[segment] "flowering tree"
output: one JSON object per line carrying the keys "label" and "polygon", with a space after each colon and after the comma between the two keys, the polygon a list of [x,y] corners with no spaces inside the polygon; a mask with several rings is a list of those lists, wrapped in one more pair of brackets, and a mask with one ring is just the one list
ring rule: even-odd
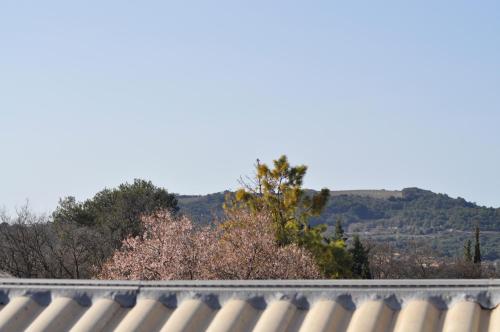
{"label": "flowering tree", "polygon": [[219,236],[218,243],[214,251],[215,264],[211,267],[216,278],[221,279],[298,279],[319,278],[320,274],[313,257],[308,251],[294,244],[283,246],[278,245],[275,238],[273,224],[268,213],[253,214],[244,211],[230,212],[226,215],[227,220],[219,226]]}
{"label": "flowering tree", "polygon": [[122,246],[103,266],[96,278],[102,279],[134,279],[157,280],[188,279],[284,279],[319,278],[320,274],[312,256],[304,249],[295,245],[279,246],[274,237],[272,222],[266,214],[252,214],[242,211],[227,214],[226,220],[213,227],[196,228],[187,217],[176,218],[166,212],[157,213],[142,220],[145,231],[143,236],[125,238]]}

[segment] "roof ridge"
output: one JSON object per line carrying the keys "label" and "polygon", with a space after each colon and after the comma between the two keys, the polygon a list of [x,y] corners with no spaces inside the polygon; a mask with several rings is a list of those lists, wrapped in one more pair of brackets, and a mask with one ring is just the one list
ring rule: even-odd
{"label": "roof ridge", "polygon": [[152,288],[259,288],[319,288],[343,289],[344,288],[358,288],[362,289],[367,288],[400,288],[404,289],[423,288],[474,288],[479,287],[500,288],[500,279],[388,279],[366,280],[349,280],[345,279],[333,280],[176,280],[154,281],[130,280],[99,280],[91,279],[87,280],[79,279],[32,279],[0,278],[0,286],[9,286],[13,287],[18,286],[24,287],[28,286],[39,287],[47,286],[48,287],[86,287],[100,287]]}

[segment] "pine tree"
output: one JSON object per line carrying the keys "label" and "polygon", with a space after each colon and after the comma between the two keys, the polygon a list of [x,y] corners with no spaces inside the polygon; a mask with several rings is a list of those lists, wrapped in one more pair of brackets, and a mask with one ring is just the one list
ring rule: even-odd
{"label": "pine tree", "polygon": [[467,240],[464,246],[464,258],[466,262],[472,262],[471,240]]}
{"label": "pine tree", "polygon": [[480,264],[481,262],[480,240],[480,233],[479,226],[476,226],[475,233],[475,240],[474,257],[473,262],[476,264]]}
{"label": "pine tree", "polygon": [[349,250],[351,254],[352,258],[352,274],[354,278],[370,279],[372,278],[371,273],[369,266],[368,254],[368,250],[366,250],[360,240],[359,236],[355,235],[353,239],[353,247]]}
{"label": "pine tree", "polygon": [[309,222],[311,217],[319,216],[324,209],[329,199],[329,190],[325,188],[314,194],[303,189],[302,185],[307,169],[305,165],[291,166],[286,156],[282,156],[278,159],[274,160],[272,168],[257,159],[255,177],[248,182],[241,181],[243,187],[234,194],[227,194],[224,206],[226,212],[236,211],[243,209],[252,213],[265,213],[269,214],[274,227],[276,241],[280,247],[285,247],[291,244],[297,245],[306,249],[312,253],[323,275],[328,278],[345,278],[351,276],[351,256],[346,248],[343,232],[338,241],[335,237],[325,237],[327,229],[326,224],[313,225]]}
{"label": "pine tree", "polygon": [[283,156],[273,162],[273,169],[261,162],[257,158],[255,179],[251,179],[251,183],[242,183],[243,187],[234,194],[227,195],[224,207],[227,211],[245,208],[255,212],[266,212],[270,214],[275,225],[276,239],[281,246],[293,243],[300,243],[306,232],[319,232],[323,230],[309,224],[309,219],[314,216],[319,216],[328,202],[330,191],[325,188],[315,194],[308,194],[302,187],[303,182],[307,169],[306,165],[291,166],[286,156]]}

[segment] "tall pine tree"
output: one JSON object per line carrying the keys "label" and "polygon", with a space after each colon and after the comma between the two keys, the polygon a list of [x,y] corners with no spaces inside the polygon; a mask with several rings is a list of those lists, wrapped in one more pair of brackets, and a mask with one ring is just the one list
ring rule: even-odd
{"label": "tall pine tree", "polygon": [[291,166],[285,154],[278,159],[273,161],[273,168],[257,160],[255,178],[248,183],[242,183],[243,187],[234,194],[227,194],[224,208],[228,211],[244,208],[254,212],[268,212],[275,224],[276,238],[281,247],[292,243],[300,243],[307,234],[311,232],[321,235],[324,227],[317,227],[309,224],[309,218],[320,215],[329,199],[330,191],[325,188],[315,194],[309,194],[301,187],[308,167],[304,165]]}
{"label": "tall pine tree", "polygon": [[473,261],[476,265],[477,264],[481,263],[481,259],[480,240],[480,233],[479,226],[476,226],[475,233],[475,238],[474,257]]}
{"label": "tall pine tree", "polygon": [[468,240],[467,240],[464,246],[464,260],[467,262],[472,262],[472,247],[471,249],[472,244],[470,239]]}
{"label": "tall pine tree", "polygon": [[227,194],[224,208],[228,213],[242,209],[246,210],[252,213],[268,213],[274,225],[276,243],[283,247],[292,244],[301,246],[311,252],[324,276],[328,278],[345,278],[351,276],[351,258],[346,247],[344,240],[326,236],[327,226],[323,224],[317,225],[310,224],[310,218],[321,214],[328,201],[330,192],[325,188],[314,194],[308,193],[302,186],[307,169],[305,165],[292,166],[288,161],[287,157],[283,155],[278,159],[273,161],[273,168],[257,160],[255,178],[246,183],[242,183],[243,187],[234,194]]}

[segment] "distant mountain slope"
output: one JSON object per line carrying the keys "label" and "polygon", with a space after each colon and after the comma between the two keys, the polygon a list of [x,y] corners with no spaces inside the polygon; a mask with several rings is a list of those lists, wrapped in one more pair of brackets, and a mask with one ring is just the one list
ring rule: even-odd
{"label": "distant mountain slope", "polygon": [[179,195],[177,196],[180,212],[191,217],[195,221],[199,223],[206,224],[211,222],[214,216],[218,217],[222,216],[223,211],[222,207],[225,199],[226,192],[222,192],[205,195]]}
{"label": "distant mountain slope", "polygon": [[[462,255],[464,240],[471,238],[476,224],[480,224],[483,257],[490,260],[500,259],[500,209],[489,208],[476,205],[461,198],[452,198],[444,194],[439,194],[416,188],[407,188],[400,191],[370,190],[333,191],[323,214],[319,217],[312,220],[313,223],[325,223],[332,227],[338,218],[342,218],[345,228],[351,233],[360,233],[362,237],[377,241],[390,241],[399,246],[405,247],[409,240],[420,240],[425,241],[435,249],[449,256]],[[215,216],[221,216],[225,193],[217,193],[203,196],[178,196],[181,212],[191,216],[195,220],[201,223],[207,223]]]}
{"label": "distant mountain slope", "polygon": [[381,189],[383,190],[351,190],[331,191],[330,194],[333,198],[334,197],[346,195],[359,196],[364,196],[374,198],[387,199],[392,197],[399,198],[403,198],[403,191],[392,191]]}

